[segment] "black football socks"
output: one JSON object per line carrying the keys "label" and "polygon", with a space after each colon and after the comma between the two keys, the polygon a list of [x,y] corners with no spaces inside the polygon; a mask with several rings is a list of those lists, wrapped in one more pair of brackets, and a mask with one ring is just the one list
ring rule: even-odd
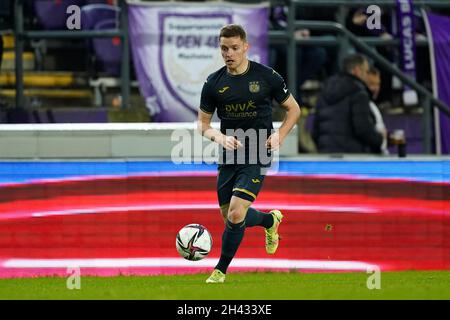
{"label": "black football socks", "polygon": [[249,207],[246,216],[245,221],[246,227],[261,226],[267,229],[273,226],[273,222],[274,222],[272,214],[268,213],[264,213],[253,208]]}
{"label": "black football socks", "polygon": [[227,221],[224,232],[222,236],[222,247],[221,256],[218,263],[215,268],[219,270],[225,274],[228,267],[236,253],[239,246],[243,238],[246,225],[246,221],[245,220],[236,224],[233,223],[228,220]]}

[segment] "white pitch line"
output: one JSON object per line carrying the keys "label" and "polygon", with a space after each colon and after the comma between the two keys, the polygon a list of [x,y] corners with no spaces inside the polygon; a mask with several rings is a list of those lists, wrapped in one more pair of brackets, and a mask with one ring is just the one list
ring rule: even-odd
{"label": "white pitch line", "polygon": [[[58,215],[70,215],[87,214],[134,211],[142,211],[181,210],[193,210],[218,209],[217,204],[153,204],[151,205],[125,206],[101,207],[85,208],[65,210],[46,211],[30,212],[29,215],[33,217],[42,217]],[[350,212],[370,214],[376,213],[379,211],[371,207],[351,206],[335,206],[313,205],[291,205],[271,203],[256,204],[254,208],[267,209],[277,208],[281,210],[311,211],[320,212]]]}
{"label": "white pitch line", "polygon": [[[116,268],[139,267],[149,267],[154,268],[161,267],[184,267],[195,268],[214,267],[217,262],[217,258],[207,258],[203,260],[194,262],[179,258],[116,258],[112,259],[13,259],[5,260],[2,265],[3,268],[67,268],[71,267],[88,268]],[[237,258],[233,260],[231,267],[256,268],[278,269],[339,270],[365,271],[375,268],[379,266],[359,261],[341,261],[319,260],[302,260],[280,259]]]}

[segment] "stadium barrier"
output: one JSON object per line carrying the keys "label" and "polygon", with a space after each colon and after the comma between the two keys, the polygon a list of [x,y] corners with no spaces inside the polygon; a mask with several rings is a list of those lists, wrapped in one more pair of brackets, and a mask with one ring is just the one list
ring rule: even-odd
{"label": "stadium barrier", "polygon": [[[197,133],[195,121],[187,123],[117,123],[41,124],[12,124],[0,125],[0,159],[23,158],[31,159],[48,158],[100,158],[171,157],[174,148],[182,143],[190,143],[191,155],[198,158],[204,155],[205,148],[209,142]],[[296,156],[298,152],[298,139],[297,126],[295,126],[286,139],[280,151],[280,156]],[[199,142],[203,146],[194,148],[194,142]],[[281,122],[275,122],[274,127],[279,129]],[[218,128],[218,122],[212,125]]]}

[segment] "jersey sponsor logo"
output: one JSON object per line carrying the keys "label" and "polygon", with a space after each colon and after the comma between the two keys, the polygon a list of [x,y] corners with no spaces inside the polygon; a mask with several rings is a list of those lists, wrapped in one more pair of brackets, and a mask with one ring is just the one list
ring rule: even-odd
{"label": "jersey sponsor logo", "polygon": [[286,84],[284,84],[284,88],[283,89],[284,93],[287,93],[288,91],[287,87],[286,89]]}
{"label": "jersey sponsor logo", "polygon": [[217,91],[222,94],[223,93],[231,87],[228,86],[226,86],[221,89]]}
{"label": "jersey sponsor logo", "polygon": [[260,90],[260,86],[258,81],[251,81],[253,82],[249,82],[249,91],[252,93],[258,93]]}
{"label": "jersey sponsor logo", "polygon": [[226,104],[225,106],[225,110],[228,112],[248,111],[251,110],[256,109],[256,106],[254,101],[250,100],[247,102],[242,103]]}

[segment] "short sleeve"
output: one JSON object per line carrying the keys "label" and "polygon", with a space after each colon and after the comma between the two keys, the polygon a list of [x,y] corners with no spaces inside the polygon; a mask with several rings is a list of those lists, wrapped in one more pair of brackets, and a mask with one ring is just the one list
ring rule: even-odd
{"label": "short sleeve", "polygon": [[213,91],[208,81],[206,81],[203,86],[201,94],[200,108],[203,112],[211,114],[215,112],[216,106],[215,100],[213,96]]}
{"label": "short sleeve", "polygon": [[270,83],[272,87],[272,97],[280,104],[281,104],[287,100],[287,99],[290,95],[290,93],[283,78],[276,71],[272,69],[272,73],[270,76]]}

